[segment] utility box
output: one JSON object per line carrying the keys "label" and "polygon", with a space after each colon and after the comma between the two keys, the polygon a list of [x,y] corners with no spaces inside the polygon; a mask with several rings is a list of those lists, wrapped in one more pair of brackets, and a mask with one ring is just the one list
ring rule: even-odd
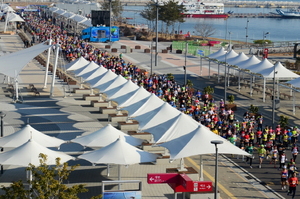
{"label": "utility box", "polygon": [[275,108],[277,111],[280,107],[280,100],[279,99],[275,99]]}

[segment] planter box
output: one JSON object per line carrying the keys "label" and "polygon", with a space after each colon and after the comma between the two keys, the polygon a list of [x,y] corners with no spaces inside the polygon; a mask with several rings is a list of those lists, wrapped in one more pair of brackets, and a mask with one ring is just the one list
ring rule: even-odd
{"label": "planter box", "polygon": [[126,46],[125,45],[121,45],[121,49],[126,49]]}
{"label": "planter box", "polygon": [[110,45],[105,45],[105,49],[110,49],[111,48]]}
{"label": "planter box", "polygon": [[236,111],[237,109],[237,105],[235,104],[225,104],[225,110],[227,110],[231,109],[232,111]]}
{"label": "planter box", "polygon": [[144,53],[150,53],[150,49],[144,49]]}
{"label": "planter box", "polygon": [[135,49],[141,49],[141,46],[135,46]]}
{"label": "planter box", "polygon": [[168,50],[164,49],[163,48],[162,53],[168,53]]}
{"label": "planter box", "polygon": [[112,47],[111,52],[117,52],[118,51],[117,48],[113,48]]}

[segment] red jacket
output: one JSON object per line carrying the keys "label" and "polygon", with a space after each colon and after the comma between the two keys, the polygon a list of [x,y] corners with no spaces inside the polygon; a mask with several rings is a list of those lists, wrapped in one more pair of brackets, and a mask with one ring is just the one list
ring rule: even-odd
{"label": "red jacket", "polygon": [[289,181],[289,186],[292,187],[296,187],[298,184],[298,178],[296,177],[291,177],[290,179],[289,177],[288,183]]}

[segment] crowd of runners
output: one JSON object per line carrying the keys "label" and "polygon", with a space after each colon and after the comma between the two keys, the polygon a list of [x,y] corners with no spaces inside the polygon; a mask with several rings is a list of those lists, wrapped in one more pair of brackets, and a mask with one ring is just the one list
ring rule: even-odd
{"label": "crowd of runners", "polygon": [[53,24],[51,18],[44,18],[37,14],[31,13],[25,13],[24,17],[26,24],[25,29],[32,34],[32,44],[45,41],[51,38],[55,44],[60,44],[61,54],[68,62],[72,61],[82,56],[89,61],[93,61],[116,73],[121,75],[148,90],[149,92],[154,93],[163,100],[167,102],[172,106],[194,118],[195,120],[211,129],[215,133],[230,141],[233,144],[253,155],[252,157],[246,157],[244,162],[248,163],[250,168],[253,168],[253,159],[258,160],[258,168],[263,167],[263,163],[274,165],[274,168],[281,170],[281,182],[283,191],[289,185],[289,192],[294,198],[296,187],[298,181],[296,175],[297,166],[296,161],[299,150],[297,144],[299,132],[298,127],[282,127],[278,125],[273,129],[271,126],[265,125],[263,115],[259,115],[246,112],[243,116],[243,121],[236,120],[234,111],[230,109],[226,110],[225,105],[223,100],[215,101],[213,97],[207,93],[202,93],[201,90],[192,88],[187,85],[181,85],[168,75],[149,74],[131,63],[126,63],[121,54],[115,56],[104,50],[97,48],[75,36],[70,36],[66,30],[62,30],[58,25]]}

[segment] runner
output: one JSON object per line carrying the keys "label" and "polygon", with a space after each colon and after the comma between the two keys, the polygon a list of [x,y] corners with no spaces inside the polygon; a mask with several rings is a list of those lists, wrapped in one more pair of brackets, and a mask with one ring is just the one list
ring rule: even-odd
{"label": "runner", "polygon": [[288,181],[289,185],[289,189],[287,195],[291,195],[290,194],[292,195],[292,199],[294,199],[296,191],[296,187],[298,186],[298,179],[296,175],[297,175],[296,171],[291,178],[290,177]]}
{"label": "runner", "polygon": [[291,150],[293,159],[295,162],[298,154],[299,149],[296,144],[294,144]]}
{"label": "runner", "polygon": [[274,164],[274,168],[276,168],[276,164],[278,157],[278,151],[276,146],[274,146],[270,153],[271,157],[270,164],[274,163],[272,164]]}
{"label": "runner", "polygon": [[254,150],[253,144],[250,142],[248,146],[247,145],[245,151],[252,155],[251,157],[247,156],[246,161],[247,164],[249,160],[250,167],[252,170],[252,161],[254,158],[253,152]]}
{"label": "runner", "polygon": [[266,156],[266,148],[265,150],[264,145],[260,145],[259,150],[258,148],[259,160],[259,167],[260,169],[263,161],[263,160]]}
{"label": "runner", "polygon": [[288,184],[288,171],[286,165],[284,165],[282,170],[281,173],[281,180],[282,190],[286,189]]}

